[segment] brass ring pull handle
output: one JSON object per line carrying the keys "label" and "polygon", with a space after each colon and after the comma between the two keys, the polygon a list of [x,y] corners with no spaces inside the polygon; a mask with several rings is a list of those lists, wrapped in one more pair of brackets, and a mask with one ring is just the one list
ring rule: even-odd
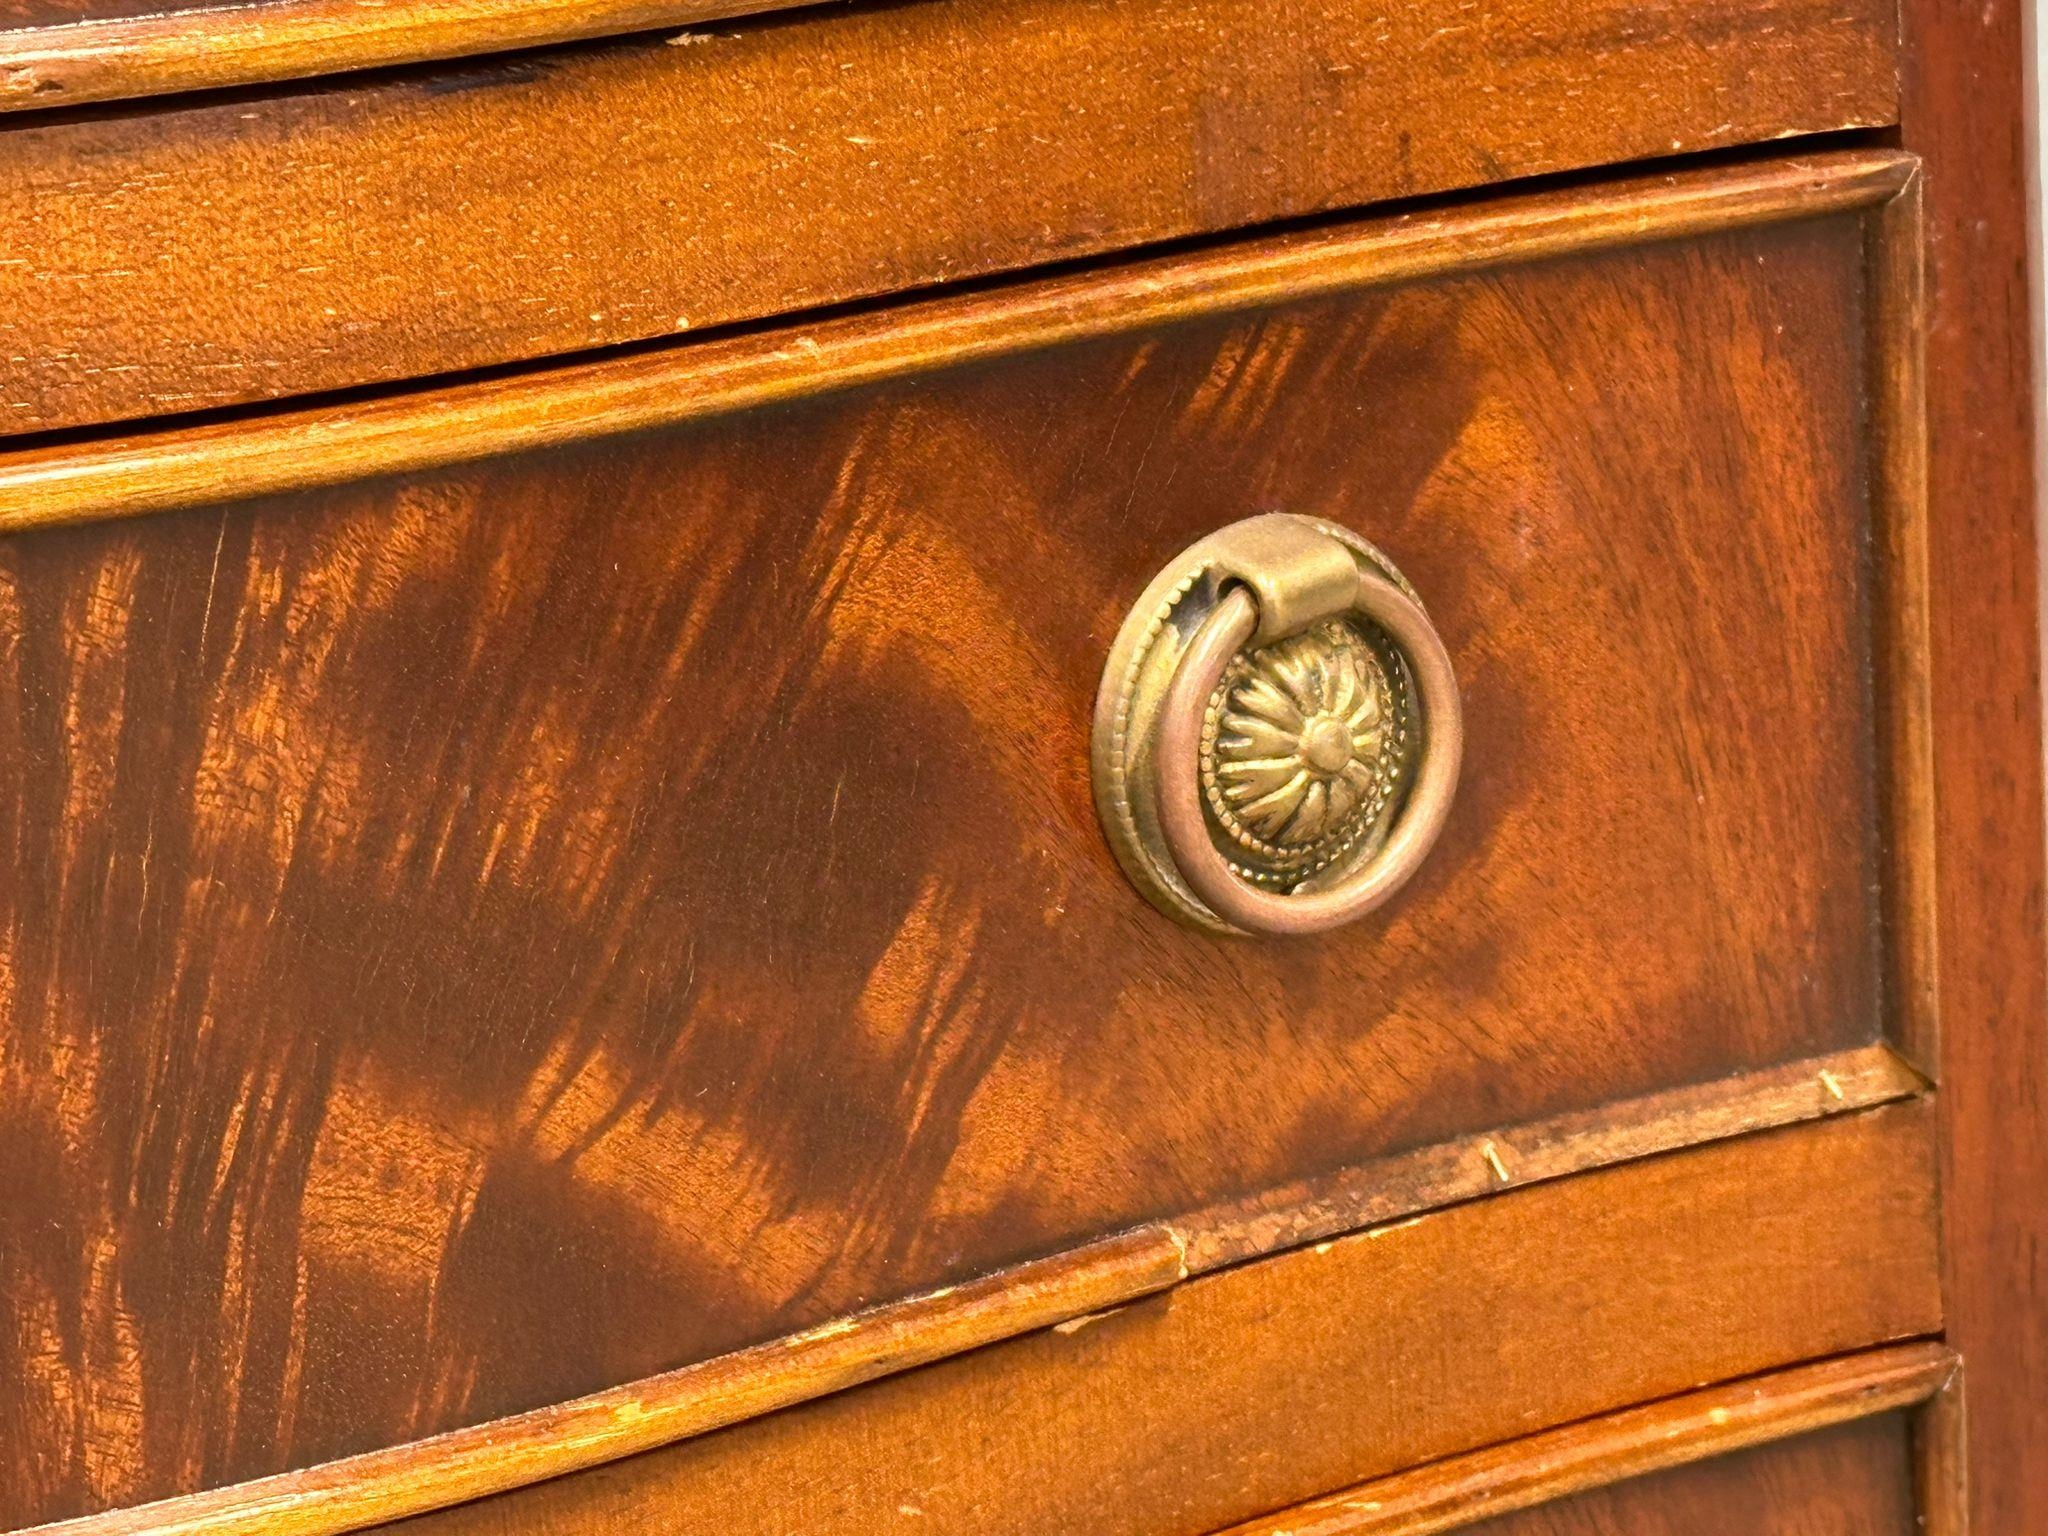
{"label": "brass ring pull handle", "polygon": [[1094,744],[1095,797],[1110,843],[1131,879],[1156,905],[1187,922],[1226,931],[1297,935],[1336,927],[1378,908],[1417,871],[1444,825],[1456,788],[1462,751],[1462,718],[1451,658],[1412,589],[1377,549],[1338,525],[1289,514],[1269,514],[1232,525],[1192,546],[1148,587],[1117,638],[1097,701]]}

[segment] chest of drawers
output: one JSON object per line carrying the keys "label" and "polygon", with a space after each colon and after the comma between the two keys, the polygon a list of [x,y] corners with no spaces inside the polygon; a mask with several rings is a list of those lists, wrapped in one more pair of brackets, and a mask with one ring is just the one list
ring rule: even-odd
{"label": "chest of drawers", "polygon": [[1210,1532],[2027,1531],[2040,1514],[2041,1201],[2043,843],[2018,97],[2010,18],[1685,0],[1665,6],[946,0],[797,10],[695,3],[362,6],[279,0],[158,13],[19,0],[0,16],[0,1523],[72,1532]]}

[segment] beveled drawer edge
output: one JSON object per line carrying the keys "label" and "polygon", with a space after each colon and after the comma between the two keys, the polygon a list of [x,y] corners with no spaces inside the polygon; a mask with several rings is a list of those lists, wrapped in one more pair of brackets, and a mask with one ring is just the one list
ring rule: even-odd
{"label": "beveled drawer edge", "polygon": [[1928,509],[1925,283],[1922,182],[1916,169],[1867,224],[1865,237],[1871,299],[1867,325],[1872,453],[1870,491],[1876,583],[1875,611],[1881,782],[1890,832],[1883,846],[1888,1036],[1930,1082],[1939,1077],[1940,1021],[1931,628]]}
{"label": "beveled drawer edge", "polygon": [[637,31],[686,26],[812,4],[816,0],[416,0],[383,9],[353,0],[243,0],[225,5],[132,17],[104,18],[0,31],[0,112],[17,112],[208,89],[245,86],[574,42]]}
{"label": "beveled drawer edge", "polygon": [[[1427,1536],[1651,1473],[1885,1413],[1924,1406],[1946,1394],[1959,1369],[1959,1358],[1942,1343],[1929,1341],[1886,1347],[1781,1370],[1516,1439],[1362,1484],[1231,1528],[1217,1536]],[[1933,1503],[1923,1470],[1922,1506]]]}
{"label": "beveled drawer edge", "polygon": [[218,423],[0,453],[0,533],[160,511],[411,472],[703,419],[946,367],[1289,301],[1584,252],[1880,207],[1913,186],[1918,161],[1893,150],[1854,150],[1727,168],[1683,172],[1586,189],[1509,195],[1449,210],[1358,221],[1334,229],[1242,241],[1065,276],[1010,282],[970,295],[889,305],[836,319],[669,346],[593,362],[529,368],[507,376],[344,403],[267,412]]}
{"label": "beveled drawer edge", "polygon": [[1188,1270],[1196,1273],[1503,1191],[1769,1129],[1797,1124],[1913,1097],[1929,1086],[1920,1073],[1888,1045],[1875,1044],[1511,1126],[1377,1159],[1174,1219],[1185,1242]]}
{"label": "beveled drawer edge", "polygon": [[1479,1197],[1897,1103],[1921,1095],[1926,1083],[1887,1046],[1874,1045],[1514,1127],[1370,1162],[1264,1198],[1135,1229],[1061,1254],[886,1304],[734,1353],[548,1407],[345,1459],[152,1503],[27,1528],[43,1536],[335,1536],[555,1478],[678,1442],[1023,1334],[1081,1324],[1195,1277],[1295,1247],[1412,1220]]}

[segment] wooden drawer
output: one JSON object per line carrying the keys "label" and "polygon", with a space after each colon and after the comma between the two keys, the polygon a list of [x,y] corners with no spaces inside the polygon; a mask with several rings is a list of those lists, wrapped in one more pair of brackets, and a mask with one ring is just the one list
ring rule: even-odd
{"label": "wooden drawer", "polygon": [[[1673,1471],[1464,1528],[1473,1536],[1736,1536],[1742,1532],[1797,1531],[1815,1536],[1914,1536],[1919,1530],[1909,1452],[1909,1427],[1901,1417],[1892,1415]],[[1343,1526],[1299,1531],[1299,1536],[1338,1536]]]}
{"label": "wooden drawer", "polygon": [[1342,0],[939,0],[731,19],[761,0],[335,6],[323,0],[255,0],[123,22],[122,4],[0,6],[0,108],[195,85],[242,84],[320,67],[403,61],[445,46],[507,46],[571,28],[702,24],[593,46],[91,113],[22,115],[0,130],[0,435],[191,411],[557,356],[1254,224],[1522,177],[1897,121],[1896,12],[1885,0],[1518,0],[1476,16],[1461,0],[1427,0],[1369,14]]}
{"label": "wooden drawer", "polygon": [[[1234,1529],[1228,1536],[1410,1536],[1455,1529],[1469,1536],[1739,1536],[1751,1532],[1799,1532],[1803,1536],[1911,1536],[1925,1528],[1914,1442],[1921,1415],[1882,1411],[1897,1389],[1865,1383],[1876,1403],[1832,1405],[1835,1411],[1859,1411],[1873,1415],[1798,1435],[1801,1414],[1753,1430],[1794,1436],[1641,1475],[1640,1462],[1696,1457],[1712,1440],[1713,1406],[1682,1400],[1659,1413],[1628,1414],[1496,1453],[1484,1473],[1508,1485],[1507,1501],[1525,1504],[1516,1512],[1468,1523],[1457,1508],[1458,1463],[1288,1511]],[[1715,1395],[1724,1421],[1737,1410],[1788,1393],[1808,1394],[1824,1370],[1848,1379],[1854,1363],[1757,1381],[1745,1402],[1727,1390]],[[1628,1444],[1627,1429],[1654,1419],[1677,1440],[1658,1452]],[[1941,1373],[1940,1351],[1898,1351],[1893,1370],[1903,1377],[1918,1357]],[[1472,1506],[1482,1508],[1499,1502],[1500,1490],[1465,1489]],[[1427,1481],[1449,1496],[1429,1508],[1414,1496]],[[1547,1502],[1532,1501],[1584,1480],[1596,1486]],[[1881,1355],[1861,1363],[1870,1377],[1884,1371]],[[1500,1465],[1519,1453],[1521,1466]]]}
{"label": "wooden drawer", "polygon": [[[236,1480],[554,1403],[1120,1231],[1159,1223],[1192,1271],[1514,1184],[1914,1093],[1926,1033],[1925,838],[1910,159],[1859,152],[1354,225],[528,377],[0,460],[0,812],[10,864],[0,895],[10,1047],[0,1171],[1,1283],[40,1322],[8,1411],[0,1518],[21,1522]],[[1308,509],[1372,536],[1411,576],[1449,643],[1464,690],[1469,764],[1448,832],[1421,877],[1385,914],[1315,941],[1235,942],[1176,926],[1129,889],[1103,842],[1088,789],[1088,716],[1110,636],[1156,567],[1200,532],[1268,508]],[[1871,1327],[1932,1327],[1918,1292]]]}
{"label": "wooden drawer", "polygon": [[[409,1536],[584,1536],[639,1529],[851,1536],[907,1525],[936,1536],[1026,1536],[1088,1528],[1108,1536],[1198,1536],[1248,1519],[1238,1536],[1439,1531],[1691,1460],[1930,1400],[1927,1468],[1952,1451],[1954,1357],[1936,1342],[1836,1353],[1934,1330],[1939,1318],[1930,1105],[1921,1101],[1751,1136],[1501,1194],[1196,1278],[1104,1308],[1099,1297],[1063,1323],[862,1386],[863,1377],[915,1363],[911,1305],[571,1405],[54,1532],[50,1536],[310,1536],[389,1525]],[[965,1286],[970,1308],[1067,1283],[1015,1273],[999,1287]],[[942,1331],[961,1344],[957,1311]]]}

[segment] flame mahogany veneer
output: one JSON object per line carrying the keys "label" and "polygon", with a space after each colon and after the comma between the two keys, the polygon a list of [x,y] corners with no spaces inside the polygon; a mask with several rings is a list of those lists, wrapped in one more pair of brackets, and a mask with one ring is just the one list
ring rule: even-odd
{"label": "flame mahogany veneer", "polygon": [[[850,7],[441,0],[360,16],[330,0],[253,0],[199,9],[0,2],[0,419],[0,1529],[302,1536],[416,1521],[437,1536],[579,1536],[605,1529],[1168,1533],[1705,1531],[1724,1526],[1991,1536],[2048,1526],[2041,1279],[2043,1135],[2042,811],[2018,101],[2007,17],[1855,5],[1416,5],[1382,18],[1319,0],[932,0]],[[1447,832],[1412,888],[1356,927],[1304,942],[1230,941],[1176,927],[1123,882],[1088,795],[1088,716],[1108,640],[1154,569],[1204,531],[1271,508],[1319,513],[1380,543],[1419,589],[1461,679],[1467,767]]]}

